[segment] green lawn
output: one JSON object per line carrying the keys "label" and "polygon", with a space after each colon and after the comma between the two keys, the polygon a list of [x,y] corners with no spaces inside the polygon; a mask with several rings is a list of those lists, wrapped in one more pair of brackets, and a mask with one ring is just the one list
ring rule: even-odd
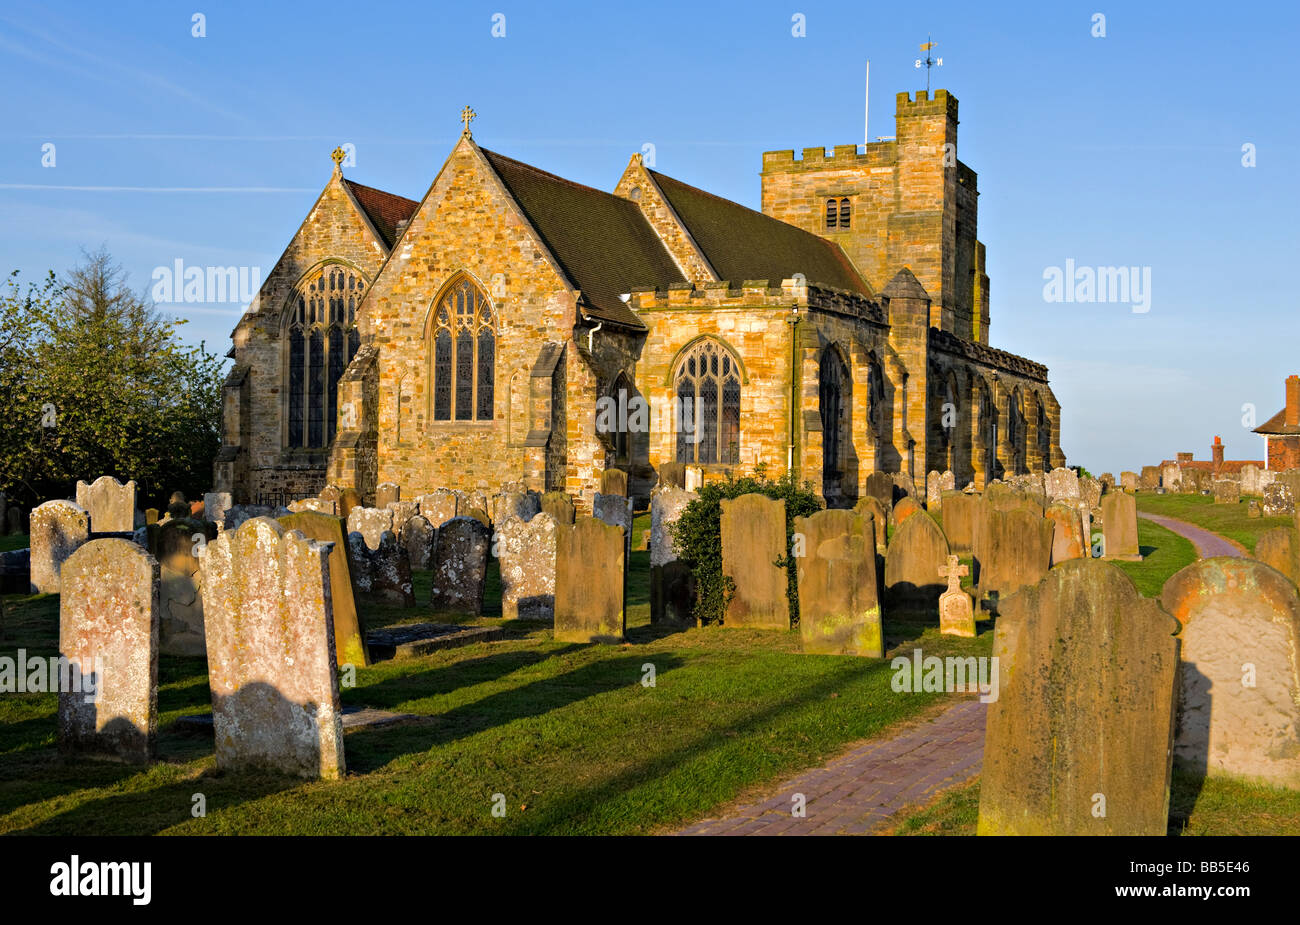
{"label": "green lawn", "polygon": [[0,535],[0,552],[5,552],[25,548],[29,546],[29,536],[25,534],[14,534],[10,535]]}
{"label": "green lawn", "polygon": [[[893,693],[889,661],[800,655],[797,634],[711,627],[672,632],[649,626],[647,552],[635,552],[629,582],[629,643],[619,646],[561,644],[547,628],[507,623],[507,639],[359,669],[356,688],[343,691],[344,702],[417,715],[409,724],[347,733],[348,776],[340,782],[302,782],[271,775],[221,774],[214,769],[210,736],[181,734],[174,726],[179,716],[211,709],[202,659],[161,658],[159,762],[144,770],[88,760],[62,761],[56,754],[55,696],[46,694],[7,695],[0,700],[0,833],[241,834],[501,833],[620,834],[671,831],[752,789],[784,779],[931,707],[945,695]],[[0,652],[11,655],[20,644],[33,654],[53,654],[57,643],[57,597],[8,596],[9,632]],[[937,626],[886,622],[887,643],[906,652],[919,645],[929,655],[988,655],[992,636],[987,626],[976,640],[939,636]],[[414,609],[364,607],[370,626],[448,617]],[[192,818],[193,797],[201,792],[206,800],[206,818]],[[500,819],[490,812],[495,794],[503,794],[508,812]],[[499,613],[499,586],[490,584],[489,613]],[[428,575],[416,575],[420,600],[427,600]],[[642,686],[647,664],[655,666],[656,686]],[[487,615],[467,622],[502,623]]]}
{"label": "green lawn", "polygon": [[1152,598],[1159,597],[1166,580],[1182,568],[1194,562],[1197,558],[1195,548],[1190,541],[1152,522],[1138,518],[1138,542],[1144,560],[1136,562],[1118,561],[1114,563],[1130,575],[1142,596]]}
{"label": "green lawn", "polygon": [[1216,504],[1211,496],[1195,494],[1160,494],[1140,492],[1136,496],[1137,507],[1140,511],[1172,517],[1192,523],[1240,543],[1252,554],[1259,536],[1268,530],[1278,526],[1295,526],[1294,520],[1290,516],[1249,518],[1248,513],[1248,500],[1244,499],[1235,504]]}

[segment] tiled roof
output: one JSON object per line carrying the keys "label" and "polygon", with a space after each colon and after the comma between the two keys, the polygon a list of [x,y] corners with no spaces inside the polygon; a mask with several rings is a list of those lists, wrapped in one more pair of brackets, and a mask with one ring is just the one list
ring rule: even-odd
{"label": "tiled roof", "polygon": [[804,230],[654,171],[649,172],[719,277],[736,285],[746,280],[768,279],[774,286],[800,272],[808,282],[870,295],[870,290],[837,244]]}
{"label": "tiled roof", "polygon": [[420,203],[415,201],[344,179],[350,191],[385,242],[390,251],[397,237],[396,227],[400,222],[409,221]]}
{"label": "tiled roof", "polygon": [[1300,427],[1285,424],[1286,409],[1284,408],[1252,432],[1269,435],[1295,435],[1300,434]]}
{"label": "tiled roof", "polygon": [[[1219,472],[1237,473],[1248,464],[1261,469],[1265,468],[1265,462],[1261,460],[1225,460],[1219,468]],[[1175,460],[1166,460],[1161,462],[1161,466],[1178,465],[1180,469],[1193,469],[1209,471],[1214,471],[1214,464],[1212,460],[1196,460],[1180,463]]]}
{"label": "tiled roof", "polygon": [[686,280],[636,204],[600,190],[581,185],[488,150],[480,149],[563,269],[566,276],[582,293],[585,312],[592,317],[640,329],[645,327],[637,316],[619,297],[637,287],[663,288]]}

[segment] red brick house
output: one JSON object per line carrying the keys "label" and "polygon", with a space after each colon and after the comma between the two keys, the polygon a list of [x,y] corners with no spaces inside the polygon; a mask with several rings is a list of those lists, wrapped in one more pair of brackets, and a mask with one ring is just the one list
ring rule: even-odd
{"label": "red brick house", "polygon": [[1267,448],[1267,468],[1271,470],[1283,470],[1300,467],[1300,374],[1287,377],[1285,387],[1286,403],[1284,408],[1262,425],[1253,431],[1265,437]]}

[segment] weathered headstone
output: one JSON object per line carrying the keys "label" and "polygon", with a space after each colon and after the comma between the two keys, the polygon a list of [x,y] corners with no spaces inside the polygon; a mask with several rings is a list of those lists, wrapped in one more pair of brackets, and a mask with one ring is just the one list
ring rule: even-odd
{"label": "weathered headstone", "polygon": [[375,507],[382,509],[387,508],[389,504],[400,500],[400,486],[391,482],[384,482],[376,485],[376,494]]}
{"label": "weathered headstone", "polygon": [[289,502],[287,508],[291,513],[312,512],[325,514],[337,517],[337,501],[325,501],[318,498],[306,498]]}
{"label": "weathered headstone", "polygon": [[721,500],[722,574],[734,583],[734,592],[730,597],[724,618],[724,625],[736,627],[789,629],[788,571],[774,563],[787,555],[786,509],[784,500],[768,498],[758,494],[746,494],[737,498]]}
{"label": "weathered headstone", "polygon": [[58,695],[59,745],[63,754],[100,754],[135,763],[146,763],[152,756],[156,739],[159,626],[159,567],[155,559],[129,539],[108,538],[88,541],[63,562],[60,604],[59,653],[70,664],[69,677],[80,683],[61,683]]}
{"label": "weathered headstone", "polygon": [[649,546],[651,573],[651,623],[693,624],[693,577],[689,568],[679,561],[674,544],[674,528],[686,507],[699,496],[671,484],[661,482],[651,494],[651,528],[649,532]]}
{"label": "weathered headstone", "polygon": [[1056,502],[1049,506],[1045,515],[1053,523],[1053,534],[1051,560],[1052,565],[1075,558],[1083,558],[1091,553],[1084,540],[1085,535],[1081,523],[1079,509],[1066,502]]}
{"label": "weathered headstone", "polygon": [[802,538],[802,555],[797,557],[797,579],[802,649],[805,653],[883,657],[883,630],[876,569],[875,533],[869,517],[846,510],[822,510],[809,517],[795,518],[794,535]]}
{"label": "weathered headstone", "polygon": [[980,596],[989,600],[986,605],[991,612],[1000,612],[1006,599],[1024,587],[1038,583],[1050,568],[1054,536],[1054,521],[1025,510],[991,512],[987,529],[981,533],[974,551]]}
{"label": "weathered headstone", "polygon": [[894,532],[885,557],[885,610],[892,615],[897,612],[934,613],[937,609],[939,596],[946,587],[939,579],[939,569],[944,566],[950,553],[948,542],[932,517],[910,517]]}
{"label": "weathered headstone", "polygon": [[684,488],[689,491],[698,492],[703,485],[704,481],[704,474],[703,469],[697,466],[689,466],[685,469],[684,478]]}
{"label": "weathered headstone", "polygon": [[165,655],[205,656],[206,648],[202,600],[201,555],[205,544],[216,537],[215,525],[192,519],[170,519],[155,530],[151,550],[158,563],[160,579],[159,608],[159,651]]}
{"label": "weathered headstone", "polygon": [[875,496],[866,495],[857,501],[853,509],[856,514],[871,516],[876,537],[876,548],[878,553],[883,555],[887,547],[887,531],[889,515],[889,511]]}
{"label": "weathered headstone", "polygon": [[960,555],[969,555],[973,552],[976,534],[985,527],[992,508],[981,495],[962,492],[948,492],[944,495],[942,508],[943,530],[948,540],[952,553]]}
{"label": "weathered headstone", "polygon": [[1009,599],[995,629],[994,656],[998,663],[999,691],[988,707],[980,797],[978,835],[1165,835],[1168,824],[1170,764],[1178,657],[1177,623],[1153,600],[1143,599],[1127,575],[1111,563],[1080,558],[1053,568],[1042,581]]}
{"label": "weathered headstone", "polygon": [[419,513],[427,519],[432,526],[437,527],[458,515],[458,495],[453,491],[446,489],[439,489],[418,498]]}
{"label": "weathered headstone", "polygon": [[949,554],[946,566],[940,570],[940,577],[947,579],[947,588],[939,597],[940,633],[972,638],[977,635],[972,598],[960,587],[960,579],[969,573],[969,568],[965,565],[960,565],[958,556]]}
{"label": "weathered headstone", "polygon": [[894,502],[894,479],[892,473],[882,472],[872,472],[865,478],[863,486],[863,496],[875,497],[880,503],[884,511],[888,512],[892,510]]}
{"label": "weathered headstone", "polygon": [[671,485],[685,491],[685,464],[678,462],[668,462],[660,465],[658,469],[659,478],[658,483],[659,487]]}
{"label": "weathered headstone", "polygon": [[405,522],[399,534],[399,540],[406,548],[411,569],[427,570],[430,566],[436,534],[436,529],[427,518],[421,515],[416,515]]}
{"label": "weathered headstone", "polygon": [[490,499],[492,508],[489,513],[494,524],[500,524],[512,517],[528,522],[541,510],[539,497],[535,493],[511,490],[498,493]]}
{"label": "weathered headstone", "polygon": [[1080,498],[1080,487],[1077,473],[1071,469],[1059,467],[1046,474],[1045,483],[1046,492],[1049,503],[1061,500],[1076,500]]}
{"label": "weathered headstone", "polygon": [[593,498],[593,515],[598,519],[606,523],[617,526],[624,530],[625,540],[630,551],[631,536],[633,524],[632,500],[623,495],[607,495],[597,492]]}
{"label": "weathered headstone", "polygon": [[145,526],[157,524],[159,521],[159,510],[155,508],[149,508],[145,510]]}
{"label": "weathered headstone", "polygon": [[497,542],[502,590],[502,615],[505,619],[550,620],[554,619],[557,538],[558,525],[550,515],[541,513],[526,521],[514,515],[499,524]]}
{"label": "weathered headstone", "polygon": [[892,473],[892,478],[894,485],[893,498],[898,499],[907,496],[915,498],[917,494],[914,480],[911,475],[905,472]]}
{"label": "weathered headstone", "polygon": [[1300,790],[1300,606],[1295,585],[1261,562],[1239,557],[1219,557],[1197,561],[1173,575],[1163,587],[1162,604],[1182,625],[1181,693],[1174,750],[1176,759],[1197,774],[1232,777]]}
{"label": "weathered headstone", "polygon": [[31,584],[32,593],[60,593],[60,568],[64,561],[89,538],[89,516],[83,508],[69,501],[56,500],[44,503],[33,510],[30,518]]}
{"label": "weathered headstone", "polygon": [[488,557],[491,543],[491,531],[478,520],[470,517],[457,517],[442,525],[437,531],[432,566],[431,605],[433,609],[478,615],[482,613]]}
{"label": "weathered headstone", "polygon": [[1138,477],[1137,473],[1130,471],[1121,471],[1120,486],[1123,490],[1134,492],[1138,490]]}
{"label": "weathered headstone", "polygon": [[893,521],[895,529],[910,517],[925,511],[915,498],[909,495],[904,495],[893,507]]}
{"label": "weathered headstone", "polygon": [[203,500],[205,509],[204,519],[213,523],[224,523],[225,512],[234,505],[231,492],[209,492],[204,494]]}
{"label": "weathered headstone", "polygon": [[1262,510],[1263,516],[1290,516],[1295,508],[1295,499],[1290,487],[1282,481],[1275,481],[1265,487],[1263,493]]}
{"label": "weathered headstone", "polygon": [[346,519],[350,514],[351,510],[362,505],[360,494],[355,488],[345,488],[340,491],[337,503],[337,515]]}
{"label": "weathered headstone", "polygon": [[1161,466],[1161,486],[1168,492],[1181,492],[1183,489],[1183,475],[1181,466],[1175,463],[1169,463]]}
{"label": "weathered headstone", "polygon": [[604,495],[620,495],[626,498],[628,489],[628,473],[622,469],[610,468],[602,471],[600,493]]}
{"label": "weathered headstone", "polygon": [[209,543],[204,558],[204,609],[217,767],[223,769],[264,768],[301,776],[337,779],[346,771],[335,648],[333,611],[327,547],[260,516]]}
{"label": "weathered headstone", "polygon": [[575,520],[575,506],[572,500],[564,491],[551,491],[542,495],[541,502],[541,511],[547,513],[560,525],[572,525]]}
{"label": "weathered headstone", "polygon": [[554,612],[554,637],[556,641],[585,643],[590,642],[620,643],[624,640],[625,622],[625,542],[622,529],[585,516],[572,525],[557,526],[556,572]]}
{"label": "weathered headstone", "polygon": [[403,528],[408,521],[419,514],[419,506],[417,501],[393,501],[386,506],[393,516],[392,531],[400,536]]}
{"label": "weathered headstone", "polygon": [[1237,504],[1240,500],[1241,488],[1239,482],[1229,479],[1215,479],[1212,484],[1215,504]]}
{"label": "weathered headstone", "polygon": [[1239,473],[1241,494],[1261,496],[1265,484],[1262,479],[1263,471],[1253,464],[1247,464],[1242,466]]}
{"label": "weathered headstone", "polygon": [[401,607],[413,607],[415,603],[409,557],[407,547],[399,542],[398,536],[390,531],[384,531],[376,548],[371,549],[367,543],[366,555],[369,560],[370,578],[369,594],[375,600]]}
{"label": "weathered headstone", "polygon": [[1253,557],[1282,573],[1294,583],[1300,582],[1300,536],[1295,528],[1282,526],[1270,529],[1262,534],[1257,539]]}
{"label": "weathered headstone", "polygon": [[331,544],[328,562],[337,665],[365,666],[371,664],[365,642],[365,629],[356,604],[350,564],[349,550],[342,519],[336,516],[315,512],[300,512],[279,517],[279,523],[287,530],[296,530],[310,540]]}
{"label": "weathered headstone", "polygon": [[349,533],[360,533],[371,550],[378,549],[382,533],[395,531],[393,510],[377,508],[353,507],[347,518],[347,529]]}
{"label": "weathered headstone", "polygon": [[1160,486],[1162,474],[1160,466],[1142,466],[1138,481],[1138,489],[1142,491],[1149,491],[1153,492]]}
{"label": "weathered headstone", "polygon": [[1133,561],[1141,561],[1137,530],[1136,500],[1134,496],[1123,492],[1116,492],[1102,498],[1103,540],[1103,552],[1105,558]]}
{"label": "weathered headstone", "polygon": [[926,498],[925,505],[927,509],[932,510],[938,509],[942,503],[942,499],[941,474],[936,470],[932,470],[927,474],[926,483]]}
{"label": "weathered headstone", "polygon": [[1248,518],[1258,518],[1262,516],[1262,507],[1259,501],[1255,499],[1252,499],[1248,502],[1247,513]]}
{"label": "weathered headstone", "polygon": [[1115,488],[1116,482],[1114,475],[1111,473],[1102,473],[1098,479],[1102,489],[1102,493],[1109,492]]}
{"label": "weathered headstone", "polygon": [[29,532],[30,527],[24,524],[24,512],[20,507],[14,504],[10,504],[6,513],[6,520],[5,527],[8,535],[17,535]]}
{"label": "weathered headstone", "polygon": [[1085,477],[1079,481],[1080,500],[1091,510],[1097,508],[1100,504],[1103,492],[1103,486],[1100,480],[1092,477]]}
{"label": "weathered headstone", "polygon": [[96,534],[112,534],[131,533],[135,529],[134,516],[136,501],[136,483],[132,480],[122,485],[116,478],[105,475],[90,483],[78,481],[76,487],[76,503],[86,511],[90,519],[90,530]]}

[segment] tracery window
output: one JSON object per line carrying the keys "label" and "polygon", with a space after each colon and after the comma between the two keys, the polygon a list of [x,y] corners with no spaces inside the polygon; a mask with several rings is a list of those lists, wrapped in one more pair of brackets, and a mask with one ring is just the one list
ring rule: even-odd
{"label": "tracery window", "polygon": [[731,353],[718,342],[705,339],[693,346],[679,362],[674,379],[677,405],[677,462],[733,465],[739,463],[740,405],[741,384],[739,364]]}
{"label": "tracery window", "polygon": [[337,427],[337,386],[343,371],[359,349],[360,335],[356,323],[356,313],[367,283],[357,270],[341,265],[329,263],[299,285],[290,302],[288,322],[288,421],[287,444],[290,448],[324,448],[333,440]]}
{"label": "tracery window", "polygon": [[495,320],[492,308],[485,294],[467,277],[462,277],[448,289],[435,308],[433,326],[433,420],[438,421],[492,420],[494,416]]}

